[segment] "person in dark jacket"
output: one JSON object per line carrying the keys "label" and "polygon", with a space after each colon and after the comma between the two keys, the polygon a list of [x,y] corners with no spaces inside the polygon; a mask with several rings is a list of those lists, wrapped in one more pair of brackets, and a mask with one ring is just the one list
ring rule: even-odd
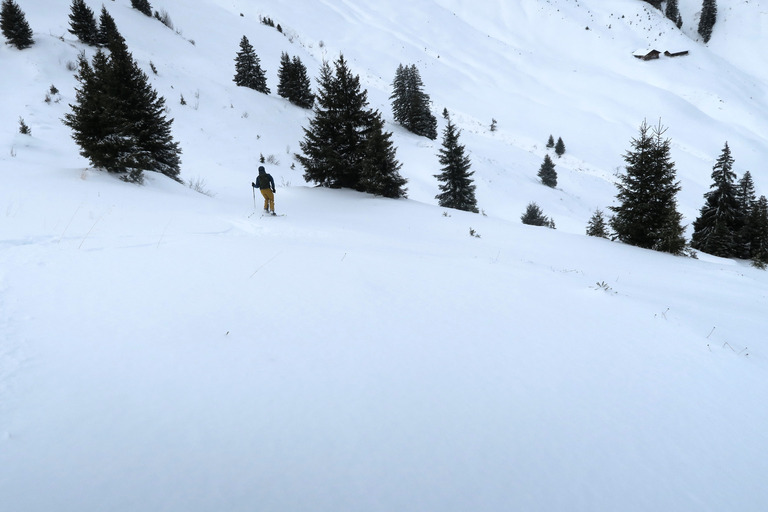
{"label": "person in dark jacket", "polygon": [[266,172],[264,166],[259,166],[258,170],[259,174],[255,182],[252,183],[253,188],[259,188],[261,193],[264,198],[264,211],[273,215],[275,215],[274,199],[274,193],[276,192],[274,180],[272,176]]}

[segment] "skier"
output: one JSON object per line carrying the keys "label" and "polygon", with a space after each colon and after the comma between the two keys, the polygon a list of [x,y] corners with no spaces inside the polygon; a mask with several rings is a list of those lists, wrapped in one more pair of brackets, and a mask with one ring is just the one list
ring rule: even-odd
{"label": "skier", "polygon": [[258,170],[259,174],[255,182],[252,182],[252,188],[260,188],[260,191],[264,198],[264,211],[272,215],[276,215],[275,211],[274,202],[275,185],[273,177],[270,174],[266,173],[264,166],[259,166]]}

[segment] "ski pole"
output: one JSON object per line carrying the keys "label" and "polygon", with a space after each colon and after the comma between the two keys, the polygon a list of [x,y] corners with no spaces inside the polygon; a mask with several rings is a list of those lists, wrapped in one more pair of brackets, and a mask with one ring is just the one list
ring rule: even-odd
{"label": "ski pole", "polygon": [[256,208],[255,189],[255,188],[256,187],[252,187],[253,198],[254,206],[254,211]]}

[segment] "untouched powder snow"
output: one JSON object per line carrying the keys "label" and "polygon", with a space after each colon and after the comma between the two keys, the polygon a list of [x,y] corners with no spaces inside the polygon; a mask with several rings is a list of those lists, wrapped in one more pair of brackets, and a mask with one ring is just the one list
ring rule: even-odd
{"label": "untouched powder snow", "polygon": [[[681,185],[680,208],[689,227],[703,203],[713,163],[727,139],[739,177],[749,169],[761,195],[768,186],[768,107],[765,54],[753,51],[765,38],[766,8],[753,0],[724,5],[710,44],[695,41],[699,1],[681,0],[682,32],[643,2],[630,0],[464,1],[450,0],[296,2],[217,0],[151,2],[171,16],[174,31],[118,1],[105,3],[132,52],[166,102],[182,150],[182,179],[201,183],[208,196],[153,173],[138,187],[88,167],[61,121],[77,85],[68,67],[85,48],[67,32],[68,2],[20,1],[37,43],[25,51],[0,46],[0,289],[0,509],[12,511],[403,511],[764,511],[768,505],[768,407],[768,319],[768,274],[743,262],[699,254],[697,259],[669,256],[583,235],[591,213],[614,203],[614,176],[643,118],[667,126]],[[293,107],[274,93],[268,96],[233,86],[234,58],[243,34],[253,43],[275,92],[280,52],[301,57],[314,81],[321,63],[343,54],[388,122],[409,189],[409,200],[392,200],[307,185],[293,157],[311,113]],[[439,142],[415,137],[392,123],[388,96],[399,63],[418,65],[436,115],[449,108],[472,160],[480,215],[436,207]],[[262,154],[278,185],[275,204],[286,217],[262,217],[250,187]],[[536,178],[549,134],[563,138],[567,152],[556,163],[558,187],[550,190]],[[518,218],[532,200],[556,221],[557,230],[524,226]],[[631,53],[647,48],[691,52],[685,57],[643,63]],[[283,33],[259,23],[260,14],[280,23]],[[17,134],[19,116],[32,128],[31,136]],[[43,101],[52,84],[61,94]]]}

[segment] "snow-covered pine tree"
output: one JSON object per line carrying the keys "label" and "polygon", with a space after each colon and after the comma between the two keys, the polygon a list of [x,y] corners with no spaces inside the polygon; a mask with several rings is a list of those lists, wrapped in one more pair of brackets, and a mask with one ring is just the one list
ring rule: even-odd
{"label": "snow-covered pine tree", "polygon": [[736,242],[736,256],[740,258],[747,259],[751,257],[750,252],[751,243],[753,236],[753,229],[750,222],[752,217],[752,213],[757,201],[754,183],[750,172],[747,170],[737,184],[736,189],[736,197],[738,216],[735,236]]}
{"label": "snow-covered pine tree", "polygon": [[478,213],[477,203],[475,195],[475,186],[471,177],[475,172],[470,171],[471,165],[469,157],[465,155],[465,147],[459,143],[460,132],[452,122],[449,115],[447,118],[447,124],[443,133],[442,147],[439,151],[439,161],[442,166],[442,172],[435,176],[440,183],[439,188],[441,192],[436,197],[440,206]]}
{"label": "snow-covered pine tree", "polygon": [[704,195],[706,201],[693,225],[694,230],[692,236],[691,247],[716,256],[727,257],[733,257],[738,253],[735,235],[738,228],[739,214],[736,188],[734,184],[736,176],[733,170],[734,160],[727,142],[715,164],[711,175],[713,182],[711,186],[711,190]]}
{"label": "snow-covered pine tree", "polygon": [[587,226],[586,233],[589,236],[604,238],[609,238],[607,224],[605,220],[603,212],[599,209],[596,209],[589,221]]}
{"label": "snow-covered pine tree", "polygon": [[555,165],[552,160],[548,154],[546,154],[543,162],[538,172],[538,176],[541,180],[543,184],[547,186],[552,188],[556,187],[557,183],[557,173],[555,169]]}
{"label": "snow-covered pine tree", "polygon": [[662,138],[667,129],[660,124],[652,129],[643,120],[639,137],[631,141],[632,149],[623,156],[627,164],[625,174],[619,174],[617,184],[619,205],[608,207],[614,214],[609,222],[618,240],[631,245],[680,255],[685,247],[684,229],[681,223],[682,217],[677,210],[676,195],[681,188],[676,179],[675,168],[670,156],[670,140]]}
{"label": "snow-covered pine tree", "polygon": [[97,51],[90,66],[84,54],[80,56],[80,68],[77,77],[81,87],[76,90],[76,105],[70,105],[72,112],[65,114],[64,123],[73,130],[73,137],[80,147],[82,155],[89,159],[93,166],[118,174],[126,181],[141,183],[144,171],[155,171],[179,181],[181,149],[171,136],[172,121],[165,118],[165,100],[152,89],[147,76],[137,65],[121,37],[111,37],[109,47],[109,56],[101,50]]}
{"label": "snow-covered pine tree", "polygon": [[150,17],[152,16],[152,9],[149,0],[131,0],[131,4],[133,8],[137,10],[143,14]]}
{"label": "snow-covered pine tree", "polygon": [[761,196],[755,203],[751,217],[750,223],[753,228],[753,238],[751,242],[750,251],[751,257],[754,265],[760,268],[766,268],[768,265],[768,200],[765,196]]}
{"label": "snow-covered pine tree", "polygon": [[9,43],[17,49],[22,50],[31,47],[34,43],[33,36],[33,32],[27,21],[23,12],[17,3],[13,0],[3,0],[0,10],[0,30]]}
{"label": "snow-covered pine tree", "polygon": [[71,11],[69,16],[70,22],[70,26],[69,33],[73,34],[82,42],[87,45],[98,46],[98,25],[96,21],[94,12],[85,4],[84,0],[73,0],[71,6]]}
{"label": "snow-covered pine tree", "polygon": [[379,111],[375,111],[370,118],[370,125],[365,132],[365,149],[358,190],[380,196],[391,198],[402,198],[407,196],[405,186],[407,181],[399,172],[401,165],[396,158],[396,150],[391,140],[391,132],[384,131],[384,122]]}
{"label": "snow-covered pine tree", "polygon": [[563,141],[561,137],[558,137],[558,139],[556,143],[554,148],[556,153],[558,157],[561,157],[565,152],[565,146]]}
{"label": "snow-covered pine tree", "polygon": [[708,43],[711,38],[717,18],[717,9],[716,0],[703,0],[702,8],[698,28],[698,32],[701,36],[705,44]]}
{"label": "snow-covered pine tree", "polygon": [[250,88],[265,94],[269,94],[270,90],[266,81],[266,74],[260,65],[260,60],[251,44],[246,36],[243,36],[240,42],[240,50],[237,54],[235,61],[236,73],[234,77],[234,81],[236,85]]}
{"label": "snow-covered pine tree", "polygon": [[304,139],[299,143],[303,154],[297,154],[296,158],[305,169],[304,178],[307,182],[314,182],[322,186],[334,188],[350,188],[357,189],[362,175],[362,166],[366,149],[365,130],[370,127],[372,113],[368,108],[367,91],[361,88],[359,76],[352,74],[342,54],[332,66],[327,62],[323,63],[318,81],[318,92],[314,108],[314,117],[310,120],[308,128],[304,128]]}
{"label": "snow-covered pine tree", "polygon": [[555,142],[553,136],[554,135],[550,135],[548,141],[546,145],[546,147],[550,149],[555,147]]}

